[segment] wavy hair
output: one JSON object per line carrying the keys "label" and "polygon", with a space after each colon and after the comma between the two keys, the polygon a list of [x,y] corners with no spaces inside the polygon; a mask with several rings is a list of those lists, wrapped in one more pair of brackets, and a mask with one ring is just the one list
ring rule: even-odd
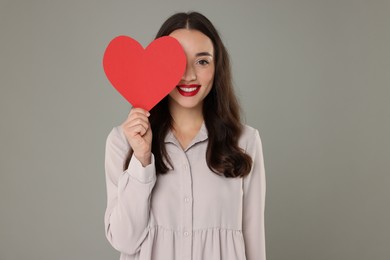
{"label": "wavy hair", "polygon": [[[186,29],[197,30],[201,32],[211,39],[214,48],[215,62],[215,71],[213,85],[209,94],[205,97],[203,105],[203,115],[208,134],[208,144],[206,154],[206,158],[207,164],[211,171],[219,175],[227,177],[243,177],[249,174],[252,164],[252,159],[238,145],[239,138],[241,135],[243,127],[240,117],[240,108],[233,89],[230,64],[228,52],[223,44],[217,31],[211,22],[203,15],[197,12],[189,12],[187,13],[177,13],[168,18],[162,25],[155,38],[166,36],[178,29]],[[173,169],[171,161],[167,153],[164,141],[168,132],[172,127],[172,118],[169,111],[168,104],[168,95],[151,110],[149,119],[153,133],[152,148],[152,152],[155,157],[155,165],[157,174],[166,174],[169,170],[168,164]],[[130,149],[122,168],[126,170],[132,154],[132,149]]]}

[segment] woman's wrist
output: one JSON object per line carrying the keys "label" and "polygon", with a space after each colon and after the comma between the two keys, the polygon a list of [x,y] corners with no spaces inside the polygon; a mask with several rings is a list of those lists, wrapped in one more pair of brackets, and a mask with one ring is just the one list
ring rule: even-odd
{"label": "woman's wrist", "polygon": [[151,164],[151,153],[149,152],[150,153],[142,154],[143,155],[134,154],[134,155],[141,163],[143,167],[145,167],[150,164]]}

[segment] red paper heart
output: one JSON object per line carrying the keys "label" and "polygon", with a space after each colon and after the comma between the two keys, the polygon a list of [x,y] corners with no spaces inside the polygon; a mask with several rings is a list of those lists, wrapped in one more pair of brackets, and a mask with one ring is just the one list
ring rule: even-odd
{"label": "red paper heart", "polygon": [[174,38],[169,36],[165,36],[152,41],[145,49],[135,40],[127,36],[118,36],[110,42],[105,51],[103,59],[103,66],[107,77],[116,90],[134,107],[141,107],[148,111],[156,105],[161,100],[175,88],[184,73],[186,65],[186,57],[183,49],[179,42]]}

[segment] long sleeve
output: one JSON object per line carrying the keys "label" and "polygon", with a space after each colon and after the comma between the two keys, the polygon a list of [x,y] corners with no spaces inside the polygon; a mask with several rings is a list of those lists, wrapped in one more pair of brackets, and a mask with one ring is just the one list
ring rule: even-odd
{"label": "long sleeve", "polygon": [[243,189],[244,193],[243,198],[243,233],[247,260],[265,260],[266,258],[264,217],[266,185],[265,180],[265,172],[261,140],[258,131],[256,130],[250,141],[250,142],[247,152],[252,156],[253,163],[251,172],[244,178],[243,185]]}
{"label": "long sleeve", "polygon": [[123,253],[131,255],[137,253],[148,234],[148,224],[150,216],[150,202],[152,190],[156,181],[156,176],[154,160],[154,156],[152,154],[152,163],[144,168],[134,155],[130,160],[127,171],[123,171],[123,164],[130,147],[120,127],[114,127],[108,136],[106,141],[105,160],[105,170],[107,194],[107,206],[104,219],[106,236],[111,245],[117,250]]}

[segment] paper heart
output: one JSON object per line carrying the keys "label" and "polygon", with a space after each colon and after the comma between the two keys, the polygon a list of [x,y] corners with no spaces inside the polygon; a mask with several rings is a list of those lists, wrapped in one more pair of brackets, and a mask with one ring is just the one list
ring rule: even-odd
{"label": "paper heart", "polygon": [[153,108],[156,104],[172,91],[179,82],[185,70],[186,64],[186,57],[183,48],[175,38],[168,36],[161,37],[151,42],[145,49],[135,40],[127,36],[119,36],[110,41],[105,51],[103,59],[103,65],[106,76],[117,91],[134,107],[140,107],[148,111]]}

